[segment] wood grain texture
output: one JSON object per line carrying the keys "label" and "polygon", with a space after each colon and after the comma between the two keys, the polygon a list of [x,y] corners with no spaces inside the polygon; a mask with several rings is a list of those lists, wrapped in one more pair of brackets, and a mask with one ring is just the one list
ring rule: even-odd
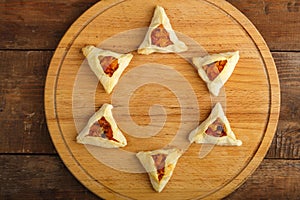
{"label": "wood grain texture", "polygon": [[0,140],[0,153],[53,153],[55,152],[48,133],[44,112],[44,103],[43,99],[45,79],[52,52],[42,51],[0,51],[0,125],[1,129]]}
{"label": "wood grain texture", "polygon": [[300,160],[287,160],[269,159],[265,159],[259,167],[247,181],[233,193],[224,199],[288,199],[298,199],[300,195],[300,185],[298,184],[300,175]]}
{"label": "wood grain texture", "polygon": [[[49,62],[52,56],[52,52],[46,51],[40,51],[36,52],[30,51],[0,51],[1,60],[0,62],[1,80],[0,78],[1,85],[0,122],[2,129],[0,137],[1,149],[0,153],[54,153],[55,151],[46,126],[43,108],[43,87]],[[276,158],[299,159],[299,120],[300,116],[299,109],[299,90],[300,80],[299,75],[294,72],[299,71],[300,61],[300,53],[295,52],[283,53],[273,53],[280,80],[281,88],[281,95],[282,99],[280,116],[277,131],[266,158]],[[30,126],[30,133],[33,137],[28,137],[25,130],[25,126]],[[26,88],[21,85],[25,82],[30,83]],[[24,113],[30,114],[35,113],[30,120],[30,115],[26,116]],[[29,121],[33,125],[25,125]],[[27,66],[26,71],[22,66]],[[13,122],[16,126],[10,126]],[[14,122],[12,119],[18,119]],[[17,70],[17,74],[13,73]]]}
{"label": "wood grain texture", "polygon": [[[2,13],[2,17],[0,20],[0,49],[50,49],[54,50],[67,29],[74,21],[78,17],[88,8],[99,1],[97,0],[46,1],[48,0],[32,1],[28,0],[22,1],[18,0],[10,1],[1,0],[0,3],[0,13]],[[299,1],[295,0],[260,0],[256,1],[248,0],[228,0],[248,17],[261,33],[267,42],[271,50],[291,51],[300,50],[300,38]]]}
{"label": "wood grain texture", "polygon": [[300,102],[300,74],[299,76],[300,68],[300,52],[294,53],[290,53],[273,53],[274,58],[276,63],[280,80],[281,88],[281,95],[282,101],[279,122],[277,131],[267,156],[269,158],[283,158],[300,159]]}
{"label": "wood grain texture", "polygon": [[299,16],[300,12],[300,1],[296,0],[278,0],[276,1],[270,0],[226,0],[236,7],[247,16],[260,32],[268,44],[268,45],[271,50],[290,51],[295,51],[300,49],[300,20]]}
{"label": "wood grain texture", "polygon": [[[275,131],[278,118],[279,104],[279,87],[276,70],[270,53],[267,47],[256,30],[243,15],[224,1],[191,1],[187,4],[181,1],[171,2],[166,1],[162,2],[152,1],[146,2],[133,1],[103,1],[94,6],[74,23],[62,40],[51,62],[47,77],[45,100],[47,120],[51,136],[60,155],[73,174],[87,187],[92,191],[105,198],[162,199],[169,197],[180,199],[201,198],[220,198],[230,193],[253,172],[265,155]],[[181,33],[181,39],[185,41],[190,48],[187,58],[198,52],[194,44],[184,36],[190,37],[210,53],[239,50],[241,58],[230,81],[226,83],[226,111],[232,126],[239,133],[244,133],[237,136],[245,143],[237,150],[233,147],[222,148],[218,147],[202,160],[198,159],[199,145],[191,145],[179,162],[174,173],[173,184],[169,183],[166,191],[159,194],[153,192],[146,178],[140,174],[132,173],[130,166],[139,166],[135,158],[127,165],[122,155],[120,161],[117,156],[109,156],[117,168],[100,160],[102,155],[108,155],[114,151],[79,145],[74,141],[77,134],[94,111],[96,106],[112,101],[111,97],[105,93],[102,87],[96,87],[98,83],[86,64],[80,50],[84,45],[89,44],[99,45],[103,48],[121,52],[134,51],[144,37],[144,31],[132,32],[148,25],[155,7],[158,3],[166,9],[174,29]],[[194,89],[198,101],[193,104],[203,105],[203,99],[209,95],[204,85],[199,82],[198,74],[193,70],[185,70],[192,66],[176,54],[155,54],[147,56],[138,56],[136,53],[131,63],[125,71],[125,74],[135,70],[137,66],[154,62],[170,66],[183,76]],[[174,116],[170,114],[171,125],[166,124],[167,130],[162,129],[158,136],[150,139],[146,142],[133,142],[129,132],[124,131],[130,144],[123,151],[134,154],[139,150],[151,150],[167,145],[176,134],[178,126],[182,121],[178,114]],[[130,109],[137,107],[136,113],[142,122],[149,117],[146,111],[148,107],[147,102],[151,100],[146,89],[138,99],[130,96],[132,103]],[[202,121],[208,116],[210,101],[204,102],[204,115],[198,119]],[[167,107],[179,107],[173,97],[167,96]],[[135,76],[143,79],[151,74],[155,78],[155,73],[141,73]],[[226,23],[226,35],[215,32]],[[157,88],[155,96],[163,96],[165,91]],[[168,75],[160,78],[157,84],[168,80]],[[202,8],[206,13],[199,13],[197,6]],[[123,166],[129,166],[119,170],[120,162]],[[105,32],[101,31],[103,26],[108,27]],[[158,74],[166,74],[165,68]],[[175,88],[179,88],[183,83],[179,82]],[[219,165],[226,166],[227,170],[218,167]],[[181,103],[185,97],[176,99]],[[193,30],[195,25],[199,26],[197,31]],[[129,29],[131,35],[124,35]],[[183,87],[179,94],[188,88]],[[108,172],[99,174],[98,170]],[[128,187],[124,188],[124,179]],[[206,185],[206,187],[197,187],[197,185]],[[126,37],[126,43],[122,42]],[[200,167],[200,170],[192,170]],[[211,168],[215,170],[205,170]]]}
{"label": "wood grain texture", "polygon": [[[54,153],[55,151],[51,141],[49,135],[45,122],[45,118],[43,108],[43,87],[49,62],[53,52],[43,51],[36,52],[30,51],[0,51],[0,56],[1,60],[0,67],[1,72],[0,115],[0,123],[2,128],[0,131],[1,153]],[[276,158],[299,159],[299,120],[300,116],[299,109],[299,89],[300,82],[299,73],[294,73],[300,70],[300,53],[288,52],[290,53],[281,52],[283,53],[273,53],[280,80],[282,98],[281,109],[277,131],[266,158]],[[23,144],[23,138],[29,138],[25,130],[25,126],[31,126],[31,132],[33,136]],[[24,113],[30,114],[35,113],[33,116],[34,120],[30,120],[30,115],[26,116]],[[32,125],[25,125],[27,120],[32,121]],[[30,83],[25,89],[21,83]],[[24,62],[28,70],[23,70]],[[14,121],[15,126],[9,126]],[[16,69],[18,74],[13,74]],[[29,97],[34,94],[34,98]],[[23,147],[26,142],[26,148]]]}
{"label": "wood grain texture", "polygon": [[51,156],[46,155],[40,156],[29,155],[25,156],[21,155],[0,155],[0,199],[24,199],[28,200],[43,199],[47,199],[51,200],[56,199],[99,199],[90,192],[75,179],[69,172],[61,161],[58,156]]}
{"label": "wood grain texture", "polygon": [[[93,200],[100,199],[78,182],[68,170],[57,156],[49,156],[45,155],[41,156],[27,155],[29,156],[15,155],[0,155],[0,168],[1,172],[0,179],[0,199],[23,199],[27,200],[44,199],[78,199]],[[239,188],[232,194],[226,197],[225,199],[285,199],[297,199],[300,194],[300,187],[298,183],[300,174],[300,160],[295,160],[265,159],[260,166],[250,178]]]}
{"label": "wood grain texture", "polygon": [[80,14],[99,0],[87,0],[53,1],[43,0],[39,1],[23,0],[25,1],[15,0],[12,1],[0,0],[0,11],[1,15],[0,24],[0,49],[55,49],[61,38],[67,29]]}
{"label": "wood grain texture", "polygon": [[[0,199],[99,199],[77,181],[64,165],[55,153],[44,119],[42,85],[45,80],[46,72],[52,53],[44,50],[54,50],[67,29],[74,21],[79,16],[88,8],[99,0],[48,1],[44,0],[35,1],[25,0],[0,0],[0,49],[5,50],[0,52],[0,174]],[[256,171],[242,186],[225,199],[296,199],[300,196],[298,182],[300,176],[299,171],[299,94],[300,80],[298,76],[300,52],[275,52],[273,54],[279,74],[282,98],[280,118],[277,131],[267,156]],[[293,0],[228,0],[247,16],[262,34],[271,50],[278,51],[299,51],[299,0]],[[34,83],[27,79],[34,76]],[[22,80],[26,83],[26,87],[22,87]],[[28,51],[28,49],[39,50],[36,52]]]}

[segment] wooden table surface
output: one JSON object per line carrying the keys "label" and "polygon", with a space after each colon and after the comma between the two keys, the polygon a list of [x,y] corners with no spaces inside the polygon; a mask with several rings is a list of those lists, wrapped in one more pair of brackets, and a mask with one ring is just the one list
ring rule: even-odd
{"label": "wooden table surface", "polygon": [[[99,199],[76,180],[63,164],[52,143],[47,127],[44,111],[44,88],[46,75],[50,60],[59,41],[70,25],[86,10],[99,0],[74,0],[64,1],[34,0],[0,0],[0,131],[0,199]],[[228,0],[251,20],[267,42],[275,61],[280,79],[281,95],[281,107],[278,127],[271,146],[264,160],[255,172],[234,192],[224,199],[300,199],[300,132],[300,15],[300,0]]]}

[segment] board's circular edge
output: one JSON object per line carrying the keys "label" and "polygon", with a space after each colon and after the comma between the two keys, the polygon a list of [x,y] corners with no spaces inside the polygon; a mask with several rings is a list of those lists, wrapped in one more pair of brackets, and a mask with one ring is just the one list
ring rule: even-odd
{"label": "board's circular edge", "polygon": [[263,140],[261,142],[255,154],[247,165],[232,181],[216,192],[207,197],[207,199],[220,199],[226,197],[234,191],[245,182],[250,175],[256,170],[264,158],[272,142],[277,126],[279,116],[280,108],[280,91],[279,80],[275,63],[272,56],[270,51],[265,41],[261,35],[256,28],[248,18],[236,8],[228,2],[220,0],[205,0],[219,7],[225,11],[233,17],[238,22],[242,25],[242,26],[252,38],[258,48],[264,62],[267,71],[266,71],[268,78],[270,92],[269,119],[266,128]]}
{"label": "board's circular edge", "polygon": [[[86,174],[66,147],[64,143],[63,139],[59,133],[60,131],[59,126],[56,120],[55,105],[55,84],[57,76],[59,73],[59,64],[62,59],[61,59],[68,49],[74,33],[76,33],[78,28],[82,25],[86,23],[87,19],[93,18],[93,13],[100,13],[99,8],[105,9],[123,1],[113,0],[99,1],[89,9],[75,21],[60,42],[53,56],[48,70],[45,88],[45,93],[44,97],[46,118],[49,132],[56,149],[60,152],[64,151],[70,153],[67,155],[59,155],[72,174],[86,187],[91,191],[100,197],[109,198],[116,198],[115,193],[107,190],[103,187],[99,189],[99,183],[95,183],[93,179]],[[267,69],[267,73],[272,75],[272,79],[268,79],[270,86],[270,106],[269,121],[266,129],[265,136],[254,157],[239,175],[232,181],[216,192],[211,194],[206,198],[222,198],[230,194],[250,176],[257,168],[263,159],[272,141],[277,125],[279,115],[280,103],[280,92],[278,76],[272,56],[264,40],[252,23],[238,10],[228,2],[217,0],[206,0],[221,8],[227,12],[237,20],[253,38],[264,60]]]}
{"label": "board's circular edge", "polygon": [[[71,44],[74,39],[74,34],[80,32],[82,25],[86,26],[91,22],[88,20],[94,19],[95,15],[97,15],[103,12],[107,9],[114,5],[124,1],[125,0],[108,0],[104,1],[100,1],[95,4],[83,13],[70,27],[62,38],[57,47],[51,60],[46,77],[44,97],[44,103],[46,120],[51,139],[62,161],[68,169],[77,180],[85,187],[99,197],[107,199],[122,199],[117,194],[105,188],[101,183],[97,182],[93,179],[85,172],[66,146],[63,138],[61,132],[57,119],[56,113],[55,90],[56,82],[58,77],[60,65],[63,60],[65,55],[69,49]],[[68,152],[63,154],[60,152]]]}

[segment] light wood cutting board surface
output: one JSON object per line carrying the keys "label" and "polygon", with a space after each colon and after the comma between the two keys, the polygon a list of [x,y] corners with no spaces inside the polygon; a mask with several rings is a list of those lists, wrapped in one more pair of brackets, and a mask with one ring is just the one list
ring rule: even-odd
{"label": "light wood cutting board surface", "polygon": [[[134,0],[122,1],[108,0],[99,2],[80,17],[70,28],[61,41],[54,55],[48,72],[45,93],[45,107],[49,131],[56,148],[64,163],[79,181],[99,196],[106,199],[176,199],[221,198],[233,191],[257,168],[266,153],[274,135],[277,123],[280,101],[279,84],[275,65],[268,48],[260,35],[252,24],[237,10],[225,1],[212,0],[164,1],[160,0],[142,1]],[[204,146],[199,144],[185,145],[187,141],[180,143],[186,150],[178,162],[171,180],[161,193],[157,193],[152,189],[146,173],[132,173],[142,167],[133,156],[137,151],[152,150],[175,144],[174,139],[183,126],[187,137],[189,132],[208,116],[213,105],[216,101],[221,101],[236,137],[244,142],[241,147],[228,147],[214,146],[204,158],[198,158]],[[77,144],[75,138],[93,113],[104,103],[111,103],[115,106],[113,113],[129,144],[121,150],[110,150]],[[80,49],[89,44],[123,53],[133,52],[134,57],[111,95],[106,94],[88,65]],[[173,27],[179,38],[189,46],[189,51],[181,54],[165,54],[137,55],[136,50],[143,38],[152,17],[156,4],[164,7]],[[232,75],[221,92],[220,98],[212,97],[197,72],[190,63],[190,57],[237,50],[240,52],[240,59]],[[152,124],[157,133],[150,137],[137,136],[127,130],[129,124],[138,125],[141,131],[151,129],[151,123],[156,120],[158,124],[165,119],[160,130]],[[163,106],[165,112],[149,114],[149,108],[156,104]],[[140,79],[145,83],[133,91],[126,90],[138,83]],[[131,115],[129,116],[121,112],[125,106]],[[106,162],[107,156],[111,156],[111,164]],[[141,73],[144,69],[148,69],[148,73]],[[188,105],[190,101],[196,104]]]}

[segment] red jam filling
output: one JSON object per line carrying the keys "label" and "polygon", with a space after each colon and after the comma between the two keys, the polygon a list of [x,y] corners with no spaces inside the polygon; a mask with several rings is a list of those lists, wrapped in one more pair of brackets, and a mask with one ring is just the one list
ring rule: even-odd
{"label": "red jam filling", "polygon": [[152,157],[154,161],[156,169],[157,169],[158,178],[159,182],[163,177],[165,173],[165,162],[167,155],[165,154],[155,154],[157,155],[152,155]]}
{"label": "red jam filling", "polygon": [[227,135],[226,133],[226,129],[224,123],[220,120],[222,119],[218,118],[208,127],[208,129],[204,132],[208,135],[216,137],[222,137]]}
{"label": "red jam filling", "polygon": [[152,31],[151,36],[151,41],[152,45],[155,45],[159,47],[166,47],[173,44],[173,43],[170,39],[169,33],[166,30],[162,24],[159,25],[159,26]]}
{"label": "red jam filling", "polygon": [[206,73],[209,79],[212,81],[221,73],[225,66],[227,62],[227,60],[220,60],[222,61],[218,61],[202,66],[202,67]]}
{"label": "red jam filling", "polygon": [[102,117],[102,118],[93,124],[90,128],[88,136],[96,137],[100,137],[104,138],[118,142],[117,140],[113,138],[113,132],[111,126],[107,120],[106,121],[105,117]]}
{"label": "red jam filling", "polygon": [[107,56],[103,57],[99,56],[100,63],[104,72],[110,77],[112,77],[112,76],[116,70],[117,70],[119,66],[118,61],[119,60],[112,56]]}

